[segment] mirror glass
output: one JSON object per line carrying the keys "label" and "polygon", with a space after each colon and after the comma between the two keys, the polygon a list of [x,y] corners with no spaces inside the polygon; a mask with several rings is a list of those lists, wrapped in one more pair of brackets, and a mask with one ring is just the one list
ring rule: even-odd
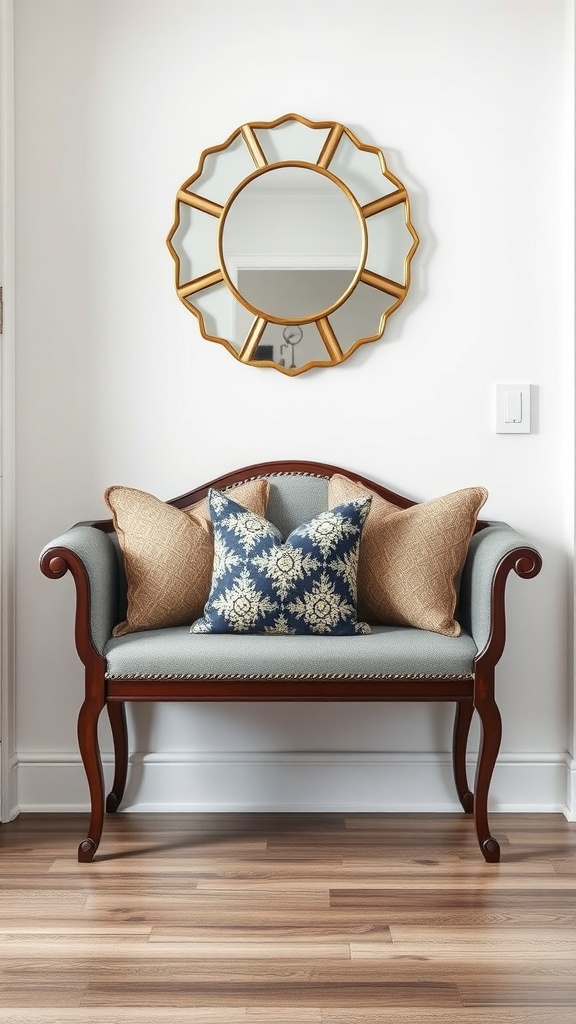
{"label": "mirror glass", "polygon": [[314,320],[341,303],[361,270],[365,252],[365,230],[361,212],[351,196],[329,176],[312,167],[300,166],[271,166],[247,181],[220,218],[221,264],[228,284],[257,315],[280,322]]}
{"label": "mirror glass", "polygon": [[361,344],[381,338],[388,316],[402,303],[410,283],[410,263],[419,239],[411,222],[407,192],[400,181],[387,169],[382,151],[359,142],[349,129],[336,122],[311,122],[293,113],[273,122],[244,124],[223,144],[204,151],[196,171],[178,190],[174,223],[167,240],[176,268],[176,287],[179,298],[197,318],[202,336],[226,347],[236,358],[250,365],[271,367],[292,376],[316,366],[334,365],[349,357]]}

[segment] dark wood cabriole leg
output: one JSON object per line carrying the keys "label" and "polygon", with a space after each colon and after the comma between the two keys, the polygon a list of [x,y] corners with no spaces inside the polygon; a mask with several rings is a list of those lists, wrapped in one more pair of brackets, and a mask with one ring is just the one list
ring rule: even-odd
{"label": "dark wood cabriole leg", "polygon": [[127,778],[128,756],[128,740],[125,705],[123,701],[108,701],[107,709],[113,737],[115,760],[115,772],[112,787],[106,799],[106,813],[113,813],[117,810],[123,797]]}
{"label": "dark wood cabriole leg", "polygon": [[487,862],[496,864],[500,859],[500,848],[498,842],[490,833],[488,821],[488,796],[490,784],[501,742],[502,726],[500,713],[494,697],[493,678],[489,685],[483,685],[483,681],[476,679],[475,707],[481,721],[481,740],[476,772],[474,800],[474,816],[477,836],[480,848]]}
{"label": "dark wood cabriole leg", "polygon": [[466,767],[466,758],[467,744],[474,708],[471,701],[457,701],[454,725],[452,755],[454,777],[456,788],[461,805],[466,813],[472,813],[474,797],[469,788]]}
{"label": "dark wood cabriole leg", "polygon": [[78,743],[88,782],[91,805],[91,813],[87,837],[78,846],[78,861],[83,862],[91,862],[101,839],[104,815],[104,781],[98,737],[98,721],[104,702],[93,697],[87,697],[80,710],[78,720]]}

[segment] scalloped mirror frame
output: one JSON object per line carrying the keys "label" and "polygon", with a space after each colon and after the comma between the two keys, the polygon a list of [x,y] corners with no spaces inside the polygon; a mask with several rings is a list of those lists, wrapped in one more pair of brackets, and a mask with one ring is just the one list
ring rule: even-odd
{"label": "scalloped mirror frame", "polygon": [[[222,144],[207,148],[202,152],[197,169],[179,188],[176,196],[174,221],[167,238],[167,245],[175,263],[175,284],[178,297],[185,307],[196,316],[203,339],[222,344],[236,360],[251,366],[273,368],[289,376],[296,376],[312,368],[337,365],[348,359],[360,346],[381,339],[388,317],[402,304],[409,289],[411,277],[410,264],[419,243],[419,237],[411,221],[409,196],[404,185],[387,167],[383,152],[377,147],[360,142],[351,130],[341,123],[332,121],[312,121],[293,112],[269,122],[252,122],[239,126]],[[226,266],[222,243],[222,228],[231,205],[246,186],[265,170],[271,170],[276,167],[306,167],[328,176],[339,185],[358,211],[364,240],[358,269],[354,276],[353,284],[329,310],[320,310],[306,321],[314,324],[326,352],[326,359],[309,360],[300,366],[287,367],[273,360],[253,358],[269,323],[288,325],[296,323],[295,319],[285,319],[257,311],[232,284]],[[367,265],[370,218],[400,204],[404,209],[404,219],[410,241],[404,257],[402,280],[394,280],[373,271]],[[182,281],[183,253],[175,245],[175,236],[181,224],[182,209],[191,207],[218,219],[219,226],[214,269],[200,276]],[[334,331],[329,314],[346,303],[359,282],[394,300],[382,313],[376,333],[358,337],[344,352]],[[254,318],[238,352],[230,339],[209,333],[202,310],[190,300],[190,296],[223,284]],[[239,181],[224,204],[194,191],[192,187],[202,176],[207,158],[224,152],[238,140],[242,140],[254,164],[254,172]],[[382,195],[362,205],[357,201],[350,183],[330,172],[330,165],[343,138],[347,138],[359,152],[376,154],[384,180]],[[269,161],[258,137],[258,131],[268,131],[292,121],[311,129],[323,129],[327,132],[315,163],[305,163],[300,160]]]}

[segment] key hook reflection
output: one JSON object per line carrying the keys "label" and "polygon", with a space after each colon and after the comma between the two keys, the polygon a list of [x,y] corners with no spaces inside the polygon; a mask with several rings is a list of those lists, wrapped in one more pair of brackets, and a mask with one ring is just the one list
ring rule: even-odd
{"label": "key hook reflection", "polygon": [[[288,325],[283,331],[284,344],[280,346],[280,353],[281,357],[283,352],[288,346],[292,346],[292,361],[290,366],[290,370],[296,368],[296,365],[294,355],[294,348],[303,339],[303,333],[302,328],[298,325]],[[281,360],[281,365],[285,365],[283,358]]]}

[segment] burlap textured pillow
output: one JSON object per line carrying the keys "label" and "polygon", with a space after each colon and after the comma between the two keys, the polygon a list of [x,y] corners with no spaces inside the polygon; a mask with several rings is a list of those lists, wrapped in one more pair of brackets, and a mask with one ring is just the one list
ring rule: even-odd
{"label": "burlap textured pillow", "polygon": [[403,510],[356,482],[337,473],[329,481],[329,503],[331,507],[367,494],[372,494],[372,504],[363,532],[360,548],[358,576],[358,613],[360,618],[373,622],[413,626],[449,636],[458,636],[462,630],[454,617],[457,598],[456,583],[464,563],[479,511],[487,499],[488,493],[484,487],[466,488]]}
{"label": "burlap textured pillow", "polygon": [[[104,498],[111,511],[123,554],[128,587],[126,620],[113,627],[113,636],[121,636],[134,631],[189,624],[202,615],[210,589],[213,560],[213,541],[206,499],[185,510],[178,509],[145,492],[130,487],[112,486],[106,490]],[[261,516],[265,516],[269,492],[268,480],[260,479],[236,485],[228,490],[240,504]]]}

